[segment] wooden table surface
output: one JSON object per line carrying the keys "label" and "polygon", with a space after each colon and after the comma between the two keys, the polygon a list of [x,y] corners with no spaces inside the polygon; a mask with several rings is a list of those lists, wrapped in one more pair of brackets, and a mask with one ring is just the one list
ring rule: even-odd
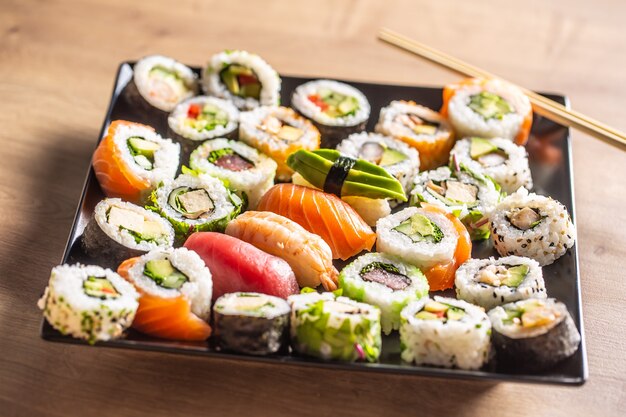
{"label": "wooden table surface", "polygon": [[0,221],[0,415],[7,416],[272,415],[462,415],[611,416],[626,412],[626,282],[623,264],[626,257],[626,195],[622,181],[626,175],[625,154],[594,139],[574,132],[573,145],[583,303],[590,374],[588,382],[580,388],[448,380],[296,368],[135,351],[90,348],[45,342],[38,337],[41,315],[35,304],[48,279],[50,268],[59,262],[110,95],[117,63],[152,53],[168,54],[186,63],[200,65],[218,50],[240,48],[258,52],[282,73],[397,83],[440,86],[459,77],[375,41],[376,29],[385,25],[535,90],[562,92],[570,97],[574,107],[625,131],[626,75],[625,1],[500,1],[495,11],[491,1],[280,1],[246,2],[195,0],[130,2],[121,0],[1,0],[0,5]]}

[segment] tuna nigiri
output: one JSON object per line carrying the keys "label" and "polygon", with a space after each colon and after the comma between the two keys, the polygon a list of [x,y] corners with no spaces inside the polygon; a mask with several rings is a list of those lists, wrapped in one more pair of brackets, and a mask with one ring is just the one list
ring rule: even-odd
{"label": "tuna nigiri", "polygon": [[295,222],[287,218],[271,212],[248,211],[230,222],[225,230],[227,234],[236,237],[249,243],[266,252],[280,257],[287,261],[293,270],[300,286],[316,287],[321,283],[326,290],[335,290],[337,286],[337,279],[338,273],[332,263],[332,252],[330,248],[322,238],[309,232]]}
{"label": "tuna nigiri", "polygon": [[291,219],[310,232],[319,235],[331,248],[333,258],[339,258],[345,260],[365,250],[370,250],[376,239],[376,235],[363,219],[356,212],[352,207],[334,195],[303,186],[285,183],[274,186],[264,195],[259,204],[258,211],[270,211]]}
{"label": "tuna nigiri", "polygon": [[105,136],[100,143],[94,153],[92,163],[96,176],[105,195],[109,197],[118,197],[137,204],[144,202],[150,191],[165,179],[173,179],[179,164],[180,146],[167,139],[161,138],[151,127],[127,121],[118,120],[111,123]]}
{"label": "tuna nigiri", "polygon": [[211,232],[195,232],[187,239],[184,246],[195,252],[201,257],[212,272],[213,278],[213,301],[224,294],[236,292],[258,292],[283,298],[299,292],[298,284],[293,271],[287,262],[280,258],[264,252],[249,243],[227,235]]}
{"label": "tuna nigiri", "polygon": [[140,257],[136,257],[125,260],[118,268],[118,274],[133,284],[140,294],[138,310],[131,326],[143,333],[166,339],[190,341],[204,341],[211,335],[211,328],[207,322],[210,316],[212,284],[210,272],[197,254],[184,248],[177,249],[156,250]]}

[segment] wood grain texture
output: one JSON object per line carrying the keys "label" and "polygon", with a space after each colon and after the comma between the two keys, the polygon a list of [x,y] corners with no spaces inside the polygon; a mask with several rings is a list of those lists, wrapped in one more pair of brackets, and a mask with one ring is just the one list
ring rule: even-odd
{"label": "wood grain texture", "polygon": [[575,133],[573,142],[580,257],[585,324],[590,370],[590,380],[581,388],[471,382],[297,368],[143,352],[79,347],[43,342],[39,337],[40,312],[34,306],[46,283],[50,268],[59,262],[110,94],[117,63],[152,53],[168,54],[190,64],[202,64],[212,53],[225,48],[241,48],[258,52],[284,74],[340,77],[360,80],[439,86],[457,77],[375,41],[375,32],[385,25],[535,90],[563,92],[569,96],[575,108],[625,131],[624,111],[626,50],[623,22],[626,8],[624,1],[576,2],[564,0],[514,2],[471,1],[281,1],[244,2],[207,0],[152,1],[96,0],[1,0],[0,5],[0,221],[0,415],[4,416],[277,415],[420,415],[601,416],[623,415],[626,405],[626,285],[623,262],[626,257],[626,194],[622,183],[626,173],[625,155],[594,139]]}

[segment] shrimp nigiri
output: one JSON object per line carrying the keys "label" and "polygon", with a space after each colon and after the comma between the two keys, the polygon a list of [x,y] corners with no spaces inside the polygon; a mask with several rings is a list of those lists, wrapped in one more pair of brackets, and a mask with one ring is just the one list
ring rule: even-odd
{"label": "shrimp nigiri", "polygon": [[271,212],[248,211],[231,221],[226,228],[226,234],[233,236],[245,241],[270,254],[283,258],[292,268],[300,286],[316,287],[321,283],[326,290],[335,290],[337,286],[338,272],[332,264],[332,252],[330,248],[322,238],[309,232],[297,223],[287,218]]}

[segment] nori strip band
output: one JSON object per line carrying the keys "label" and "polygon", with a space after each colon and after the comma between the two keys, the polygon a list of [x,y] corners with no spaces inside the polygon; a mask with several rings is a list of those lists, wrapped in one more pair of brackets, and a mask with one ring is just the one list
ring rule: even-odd
{"label": "nori strip band", "polygon": [[334,162],[327,174],[323,189],[324,192],[341,196],[342,187],[350,171],[357,161],[351,157],[339,156]]}

